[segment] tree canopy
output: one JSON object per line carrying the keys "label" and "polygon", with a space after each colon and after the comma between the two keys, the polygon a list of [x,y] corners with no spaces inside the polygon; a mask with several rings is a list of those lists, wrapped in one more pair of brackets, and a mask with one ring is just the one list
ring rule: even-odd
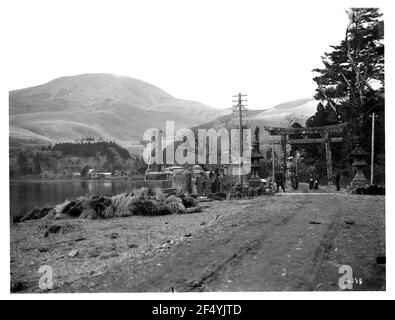
{"label": "tree canopy", "polygon": [[[384,24],[380,10],[376,8],[353,8],[345,12],[348,16],[348,23],[343,40],[337,45],[331,46],[331,50],[322,55],[322,67],[314,69],[315,75],[313,79],[317,85],[314,98],[319,101],[316,114],[306,121],[307,127],[331,125],[346,122],[350,125],[345,143],[334,146],[334,160],[341,166],[345,166],[348,157],[357,140],[366,150],[370,152],[371,136],[371,120],[370,116],[373,112],[378,116],[375,137],[377,166],[384,166],[385,139],[384,88]],[[322,155],[322,146],[306,146],[310,158],[318,160]]]}

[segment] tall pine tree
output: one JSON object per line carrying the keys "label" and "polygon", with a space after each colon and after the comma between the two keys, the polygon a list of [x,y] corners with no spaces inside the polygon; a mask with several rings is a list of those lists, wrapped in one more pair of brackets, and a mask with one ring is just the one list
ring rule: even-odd
{"label": "tall pine tree", "polygon": [[[349,22],[345,32],[344,40],[338,45],[331,46],[332,50],[322,56],[323,67],[314,69],[317,74],[314,79],[317,85],[315,98],[320,101],[316,114],[306,122],[306,126],[321,126],[345,122],[349,123],[349,138],[343,145],[334,145],[334,157],[337,162],[343,162],[354,146],[355,138],[359,137],[359,141],[366,150],[370,150],[371,136],[371,120],[369,116],[374,112],[379,116],[376,127],[376,159],[379,166],[384,167],[385,137],[384,125],[385,121],[384,106],[384,23],[379,9],[373,8],[354,8],[347,11]],[[320,145],[309,149],[310,156],[318,157]]]}

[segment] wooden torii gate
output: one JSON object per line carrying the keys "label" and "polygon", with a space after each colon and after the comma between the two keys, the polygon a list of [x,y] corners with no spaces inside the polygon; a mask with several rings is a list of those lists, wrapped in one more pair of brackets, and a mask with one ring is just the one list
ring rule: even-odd
{"label": "wooden torii gate", "polygon": [[[328,182],[333,183],[333,163],[332,158],[331,143],[335,143],[344,141],[342,137],[332,137],[331,135],[335,133],[339,134],[343,132],[344,129],[347,125],[347,123],[342,123],[342,124],[318,127],[294,128],[288,128],[274,127],[264,126],[264,129],[268,131],[271,136],[281,136],[281,143],[283,155],[283,165],[284,175],[286,172],[286,161],[287,157],[286,152],[286,144],[288,143],[292,145],[298,144],[302,144],[325,143],[326,153],[327,168],[327,172]],[[306,137],[299,139],[289,139],[288,135],[302,135]],[[307,138],[306,135],[318,134],[323,138]]]}

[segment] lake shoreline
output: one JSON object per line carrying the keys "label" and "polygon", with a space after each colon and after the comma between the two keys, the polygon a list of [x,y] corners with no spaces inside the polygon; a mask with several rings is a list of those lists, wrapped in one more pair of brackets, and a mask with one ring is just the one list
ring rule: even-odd
{"label": "lake shoreline", "polygon": [[71,178],[28,178],[24,177],[22,178],[15,178],[9,179],[9,183],[16,182],[32,182],[30,181],[37,182],[47,182],[45,181],[54,182],[68,182],[89,181],[112,181],[116,180],[137,181],[141,181],[145,180],[143,178],[139,179],[138,179],[131,177],[108,177],[104,179],[91,179]]}
{"label": "lake shoreline", "polygon": [[36,207],[40,207],[47,204],[54,205],[62,202],[67,199],[77,198],[81,196],[104,195],[109,195],[132,191],[135,188],[139,188],[145,181],[128,180],[122,179],[100,180],[35,180],[32,179],[28,180],[10,180],[9,184],[10,198],[10,217],[25,215],[29,211]]}

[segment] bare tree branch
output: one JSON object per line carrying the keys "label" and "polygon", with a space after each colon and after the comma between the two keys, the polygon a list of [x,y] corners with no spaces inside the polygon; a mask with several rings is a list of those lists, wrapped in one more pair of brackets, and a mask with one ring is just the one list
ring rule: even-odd
{"label": "bare tree branch", "polygon": [[333,103],[331,99],[327,96],[323,87],[319,84],[318,83],[318,88],[330,106],[335,112],[336,110],[336,108]]}

